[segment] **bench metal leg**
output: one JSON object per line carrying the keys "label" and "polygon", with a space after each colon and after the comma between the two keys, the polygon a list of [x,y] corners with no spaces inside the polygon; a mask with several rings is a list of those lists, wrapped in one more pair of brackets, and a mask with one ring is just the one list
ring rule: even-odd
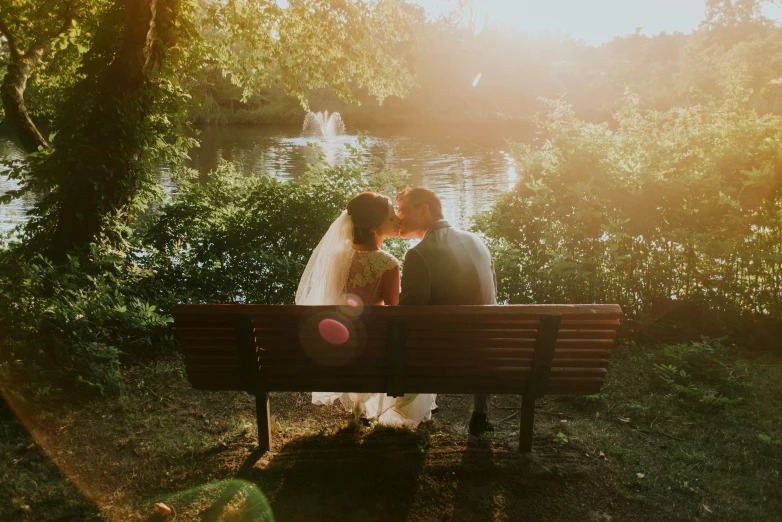
{"label": "bench metal leg", "polygon": [[519,444],[519,452],[523,454],[529,454],[532,448],[532,444],[534,421],[535,399],[532,394],[522,396]]}
{"label": "bench metal leg", "polygon": [[255,395],[256,399],[256,407],[259,449],[264,453],[271,450],[271,437],[270,414],[268,394],[266,393],[258,393]]}
{"label": "bench metal leg", "polygon": [[551,370],[558,333],[562,319],[560,315],[544,314],[540,320],[540,326],[535,344],[532,364],[530,381],[527,389],[522,396],[519,444],[519,451],[523,454],[531,454],[534,421],[535,399],[544,396]]}

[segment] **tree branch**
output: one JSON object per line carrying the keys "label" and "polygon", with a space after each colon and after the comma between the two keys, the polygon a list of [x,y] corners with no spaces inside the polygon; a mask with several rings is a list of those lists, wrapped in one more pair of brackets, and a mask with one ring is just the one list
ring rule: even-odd
{"label": "tree branch", "polygon": [[10,30],[3,16],[0,13],[0,32],[6,39],[8,43],[11,54],[14,55],[14,58],[18,58],[22,56],[19,47],[19,41],[13,34]]}
{"label": "tree branch", "polygon": [[28,58],[37,58],[49,51],[55,39],[72,28],[74,21],[79,17],[79,11],[75,1],[71,1],[66,8],[63,22],[59,29],[51,36],[47,36],[37,41],[25,52],[24,56]]}

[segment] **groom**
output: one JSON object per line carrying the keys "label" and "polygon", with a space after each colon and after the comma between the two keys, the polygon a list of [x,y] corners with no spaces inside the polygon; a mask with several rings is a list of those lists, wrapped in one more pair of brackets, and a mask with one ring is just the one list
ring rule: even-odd
{"label": "groom", "polygon": [[[407,188],[397,195],[400,237],[407,239],[421,239],[420,243],[408,251],[405,255],[399,305],[496,305],[496,281],[491,255],[482,241],[474,234],[454,228],[443,218],[441,201],[434,191],[422,187]],[[489,395],[475,395],[473,412],[469,427],[470,434],[476,436],[494,429],[487,416],[489,405]]]}

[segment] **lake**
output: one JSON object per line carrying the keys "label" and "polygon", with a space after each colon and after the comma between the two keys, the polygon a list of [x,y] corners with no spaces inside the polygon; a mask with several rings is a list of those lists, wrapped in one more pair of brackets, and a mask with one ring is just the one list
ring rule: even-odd
{"label": "lake", "polygon": [[[455,226],[469,227],[471,216],[490,207],[499,194],[512,188],[517,179],[517,172],[509,153],[509,144],[504,138],[468,129],[434,129],[422,127],[402,130],[380,129],[367,136],[363,155],[380,157],[387,168],[407,170],[411,175],[410,184],[426,186],[436,191],[442,199],[445,217]],[[298,127],[271,126],[210,126],[199,128],[201,146],[191,151],[191,166],[199,171],[203,181],[221,159],[234,162],[239,170],[248,174],[267,174],[286,181],[295,181],[320,152],[332,166],[343,162],[350,153],[345,145],[358,147],[358,136],[349,134],[325,139],[302,138]],[[0,207],[0,232],[6,232],[22,221],[35,200],[29,196]],[[23,154],[15,140],[6,132],[0,134],[0,158],[20,158]],[[16,184],[0,174],[0,194],[15,188]],[[164,167],[161,172],[163,182],[169,192],[176,188]],[[509,138],[520,141],[528,137],[518,134]]]}

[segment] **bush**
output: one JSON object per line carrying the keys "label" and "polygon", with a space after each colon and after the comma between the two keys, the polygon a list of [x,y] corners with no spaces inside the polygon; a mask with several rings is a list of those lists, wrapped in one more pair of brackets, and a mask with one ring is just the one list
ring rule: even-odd
{"label": "bush", "polygon": [[160,294],[149,297],[167,311],[176,303],[255,303],[278,304],[293,303],[298,282],[311,253],[329,226],[345,208],[350,197],[364,190],[374,190],[394,195],[406,177],[403,172],[385,172],[377,165],[363,166],[358,151],[354,149],[352,157],[344,166],[332,167],[320,163],[312,167],[302,183],[283,182],[267,176],[248,176],[238,173],[230,163],[224,163],[211,173],[209,182],[203,185],[185,182],[177,195],[145,224],[140,243],[143,247],[139,263],[155,274],[147,286]]}
{"label": "bush", "polygon": [[537,122],[539,128],[537,145],[517,145],[513,153],[523,180],[475,223],[494,251],[501,298],[514,303],[590,302],[619,303],[629,313],[650,312],[653,302],[696,300],[717,311],[732,311],[747,315],[782,318],[782,184],[776,170],[782,143],[782,118],[770,115],[760,116],[744,107],[746,96],[738,87],[733,97],[722,104],[673,109],[666,112],[641,111],[637,98],[628,94],[623,108],[615,115],[615,131],[606,124],[592,124],[579,120],[563,101],[548,101],[548,114]]}
{"label": "bush", "polygon": [[734,403],[741,400],[738,396],[749,384],[749,371],[745,362],[735,361],[730,356],[731,349],[723,343],[721,339],[704,338],[698,342],[686,342],[669,345],[663,345],[661,349],[650,352],[648,356],[653,366],[657,382],[664,393],[670,393],[685,401],[692,398],[701,405],[709,407]]}
{"label": "bush", "polygon": [[122,387],[119,365],[121,357],[173,345],[173,339],[166,325],[170,320],[156,311],[156,307],[140,298],[135,289],[150,275],[128,260],[125,253],[92,244],[89,257],[81,261],[71,256],[64,266],[57,266],[41,256],[23,261],[13,247],[0,251],[0,373],[5,388],[32,388],[34,393],[41,394],[57,389],[84,387],[103,392],[119,392]]}

